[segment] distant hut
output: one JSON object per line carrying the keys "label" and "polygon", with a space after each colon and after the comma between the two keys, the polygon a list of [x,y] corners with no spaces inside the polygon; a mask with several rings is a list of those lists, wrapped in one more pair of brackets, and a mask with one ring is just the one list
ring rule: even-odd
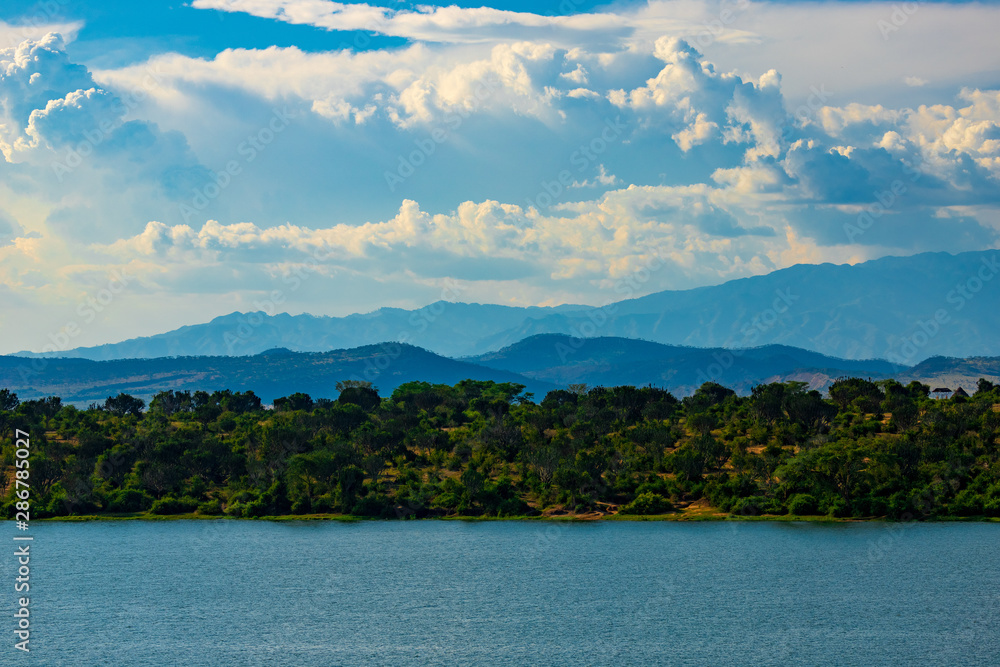
{"label": "distant hut", "polygon": [[969,394],[961,387],[958,387],[954,393],[952,394],[951,398],[962,397],[968,398]]}
{"label": "distant hut", "polygon": [[930,393],[930,398],[935,399],[947,399],[951,397],[953,392],[948,388],[934,388]]}

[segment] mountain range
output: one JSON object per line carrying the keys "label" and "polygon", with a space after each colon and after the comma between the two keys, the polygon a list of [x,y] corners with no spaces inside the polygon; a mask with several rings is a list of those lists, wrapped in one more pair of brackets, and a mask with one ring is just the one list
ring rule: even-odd
{"label": "mountain range", "polygon": [[543,395],[557,386],[541,381],[536,381],[514,373],[447,358],[410,345],[391,343],[318,353],[299,353],[284,349],[273,349],[254,356],[234,357],[228,356],[172,357],[99,361],[74,358],[41,359],[8,356],[0,358],[0,386],[12,390],[23,400],[55,395],[72,404],[85,405],[123,392],[147,400],[162,390],[214,390],[254,391],[267,404],[276,398],[303,391],[315,398],[336,398],[336,382],[344,380],[372,381],[385,397],[401,384],[412,380],[453,385],[465,379],[515,382],[527,385],[527,390]]}
{"label": "mountain range", "polygon": [[944,383],[972,390],[981,376],[1000,383],[1000,358],[952,359],[937,357],[912,367],[901,367],[882,360],[845,360],[787,346],[773,345],[734,351],[723,348],[702,349],[613,337],[582,339],[560,334],[535,335],[499,351],[456,360],[411,345],[392,343],[318,353],[301,353],[279,348],[249,357],[214,356],[99,361],[59,358],[0,357],[0,386],[13,390],[22,400],[57,395],[72,404],[85,405],[124,392],[147,400],[161,390],[252,390],[267,403],[296,392],[306,392],[314,398],[335,398],[338,380],[371,380],[385,397],[404,382],[423,381],[453,385],[465,379],[520,383],[539,400],[549,391],[576,383],[592,386],[651,385],[667,388],[677,396],[687,396],[705,381],[715,381],[746,395],[755,384],[795,380],[805,382],[812,388],[824,390],[838,377],[857,376],[879,379],[894,377],[906,383],[913,378],[936,386]]}
{"label": "mountain range", "polygon": [[880,378],[911,372],[910,368],[896,366],[884,360],[844,360],[784,345],[772,345],[740,350],[691,348],[616,337],[576,338],[560,334],[539,334],[495,352],[471,357],[466,360],[498,370],[515,372],[528,378],[563,386],[578,382],[592,386],[651,385],[668,388],[678,396],[689,395],[705,382],[713,381],[746,395],[755,384],[775,381],[800,380],[817,389],[826,389],[836,378],[853,375]]}
{"label": "mountain range", "polygon": [[[1000,312],[998,296],[1000,250],[959,254],[927,253],[906,257],[887,257],[853,265],[798,265],[764,275],[730,281],[720,285],[680,291],[667,291],[615,302],[610,297],[606,306],[517,307],[441,301],[416,310],[389,308],[343,317],[254,313],[234,313],[158,335],[94,347],[67,350],[50,355],[99,360],[177,356],[246,356],[281,347],[300,352],[324,352],[396,340],[452,357],[485,355],[537,334],[568,334],[579,338],[624,337],[678,346],[744,348],[781,344],[848,360],[883,358],[905,367],[934,356],[1000,356]],[[629,295],[633,288],[624,280],[609,296]],[[19,356],[38,356],[26,351]]]}

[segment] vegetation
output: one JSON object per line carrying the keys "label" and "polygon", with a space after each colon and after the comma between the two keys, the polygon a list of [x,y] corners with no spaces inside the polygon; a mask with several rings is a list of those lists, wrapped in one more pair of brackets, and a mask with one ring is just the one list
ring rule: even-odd
{"label": "vegetation", "polygon": [[623,386],[554,390],[537,403],[521,384],[466,380],[452,386],[410,381],[383,398],[368,382],[341,382],[336,401],[292,393],[267,409],[253,393],[162,391],[147,405],[124,393],[81,411],[55,397],[21,402],[9,390],[0,390],[0,495],[4,516],[13,517],[15,509],[14,428],[29,432],[32,518],[95,515],[260,517],[333,514],[388,518],[443,516],[664,515],[687,517],[780,515],[907,519],[1000,516],[1000,388],[983,379],[973,397],[931,401],[926,384],[844,378],[832,385],[828,399],[797,382],[758,385],[746,398],[710,381],[681,402],[662,388]]}

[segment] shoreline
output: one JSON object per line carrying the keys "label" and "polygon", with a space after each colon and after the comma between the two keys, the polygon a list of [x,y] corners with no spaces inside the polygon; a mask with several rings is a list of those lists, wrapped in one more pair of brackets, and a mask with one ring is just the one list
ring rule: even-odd
{"label": "shoreline", "polygon": [[128,521],[168,522],[173,521],[264,521],[277,523],[288,522],[319,522],[326,521],[344,523],[407,521],[516,522],[544,522],[591,523],[608,521],[621,522],[675,522],[679,523],[712,522],[845,523],[876,523],[899,524],[922,523],[1000,523],[1000,517],[946,517],[924,520],[895,521],[882,517],[860,518],[843,518],[824,516],[773,515],[753,516],[713,515],[684,516],[677,513],[658,515],[608,515],[598,518],[567,515],[557,516],[521,516],[499,517],[461,516],[440,516],[415,519],[392,519],[335,514],[284,515],[278,516],[242,517],[190,514],[166,515],[143,514],[89,515],[35,519],[34,522],[53,522],[76,523]]}

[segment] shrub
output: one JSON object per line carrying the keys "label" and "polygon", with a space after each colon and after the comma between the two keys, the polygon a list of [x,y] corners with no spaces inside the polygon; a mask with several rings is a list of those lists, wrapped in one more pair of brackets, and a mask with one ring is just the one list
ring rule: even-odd
{"label": "shrub", "polygon": [[968,489],[964,489],[956,495],[949,507],[950,513],[957,516],[975,516],[984,514],[984,500],[982,496]]}
{"label": "shrub", "polygon": [[621,507],[620,513],[628,515],[649,515],[662,514],[673,511],[673,506],[668,500],[658,493],[647,492],[639,495],[631,502]]}
{"label": "shrub", "polygon": [[436,509],[453,510],[461,503],[461,496],[454,492],[449,491],[440,494],[433,499],[431,503],[431,507]]}
{"label": "shrub", "polygon": [[106,507],[107,511],[115,513],[126,513],[141,512],[150,508],[153,504],[153,498],[146,493],[136,489],[118,489],[107,495],[107,503]]}
{"label": "shrub", "polygon": [[194,499],[186,496],[178,498],[167,496],[153,502],[150,513],[157,515],[173,515],[194,512],[198,507],[198,502]]}
{"label": "shrub", "polygon": [[197,509],[197,513],[203,515],[219,515],[223,513],[221,502],[218,500],[209,500],[198,505]]}
{"label": "shrub", "polygon": [[512,516],[525,516],[532,512],[531,507],[520,498],[516,497],[512,497],[502,501],[498,506],[497,513],[497,517]]}
{"label": "shrub", "polygon": [[810,494],[800,493],[792,496],[788,502],[788,513],[793,515],[804,516],[813,515],[817,513],[817,500]]}
{"label": "shrub", "polygon": [[312,513],[312,508],[311,503],[308,497],[299,497],[291,504],[291,514],[296,515],[303,515]]}
{"label": "shrub", "polygon": [[225,514],[229,516],[236,517],[242,517],[244,512],[245,504],[239,501],[228,503],[225,509]]}
{"label": "shrub", "polygon": [[835,517],[842,518],[850,515],[847,504],[844,500],[838,497],[828,496],[821,505],[820,511],[831,517]]}
{"label": "shrub", "polygon": [[315,513],[331,513],[334,511],[335,501],[331,494],[324,494],[312,500],[312,511]]}
{"label": "shrub", "polygon": [[355,516],[383,517],[388,515],[390,511],[390,502],[387,496],[375,493],[371,493],[358,500],[350,512]]}
{"label": "shrub", "polygon": [[243,516],[249,518],[254,518],[264,516],[267,514],[267,504],[261,499],[257,499],[245,504],[243,511]]}
{"label": "shrub", "polygon": [[767,499],[761,496],[751,496],[751,497],[736,499],[729,510],[731,515],[748,516],[758,516],[764,513],[764,509],[768,504]]}

